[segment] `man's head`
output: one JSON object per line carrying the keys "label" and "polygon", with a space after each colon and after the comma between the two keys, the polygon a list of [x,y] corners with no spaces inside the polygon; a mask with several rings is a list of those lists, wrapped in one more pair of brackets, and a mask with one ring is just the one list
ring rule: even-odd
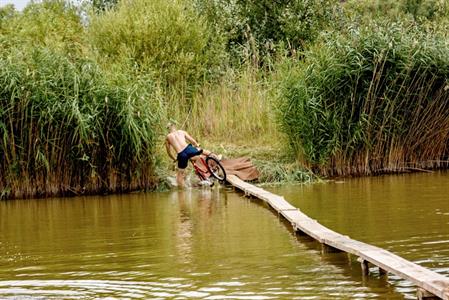
{"label": "man's head", "polygon": [[166,125],[167,130],[171,132],[176,130],[176,122],[172,120],[170,120],[167,125],[167,127]]}

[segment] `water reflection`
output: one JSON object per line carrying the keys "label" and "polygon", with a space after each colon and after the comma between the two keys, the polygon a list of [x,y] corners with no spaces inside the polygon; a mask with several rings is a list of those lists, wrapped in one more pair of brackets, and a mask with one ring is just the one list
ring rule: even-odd
{"label": "water reflection", "polygon": [[191,258],[192,244],[192,234],[193,226],[191,218],[191,208],[192,200],[190,192],[186,200],[186,191],[181,190],[177,192],[177,196],[179,203],[179,223],[176,224],[176,240],[177,256],[180,262],[184,264],[188,264],[192,262]]}
{"label": "water reflection", "polygon": [[249,201],[238,194],[219,188],[204,190],[188,190],[171,192],[63,199],[0,202],[0,298],[87,299],[115,298],[178,299],[194,298],[209,299],[318,299],[378,298],[399,299],[404,297],[382,281],[371,278],[361,281],[358,265],[350,264],[341,255],[332,253],[321,255],[316,243],[294,235],[287,224],[259,203]]}

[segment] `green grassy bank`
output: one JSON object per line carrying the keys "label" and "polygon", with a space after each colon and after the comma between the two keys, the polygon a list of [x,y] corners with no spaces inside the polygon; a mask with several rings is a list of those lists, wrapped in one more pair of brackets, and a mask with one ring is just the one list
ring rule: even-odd
{"label": "green grassy bank", "polygon": [[170,164],[163,148],[166,121],[173,118],[205,146],[228,157],[251,156],[261,171],[261,182],[301,182],[314,180],[318,176],[362,175],[413,168],[446,167],[449,154],[448,72],[449,68],[448,44],[449,12],[446,2],[437,0],[365,1],[334,2],[329,0],[259,1],[186,0],[167,1],[159,0],[86,1],[79,7],[62,0],[48,0],[31,4],[20,13],[10,6],[0,7],[0,149],[0,188],[2,198],[14,198],[118,192],[157,188],[170,171]]}

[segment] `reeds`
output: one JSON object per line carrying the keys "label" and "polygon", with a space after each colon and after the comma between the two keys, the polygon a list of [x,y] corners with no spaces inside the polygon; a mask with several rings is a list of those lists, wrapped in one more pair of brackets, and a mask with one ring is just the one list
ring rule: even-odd
{"label": "reeds", "polygon": [[[448,155],[448,52],[447,37],[448,19],[443,6],[425,21],[397,12],[410,26],[392,22],[385,24],[365,21],[373,18],[363,8],[368,2],[324,6],[330,0],[249,3],[217,0],[177,0],[169,1],[122,0],[113,8],[88,13],[64,0],[47,0],[30,4],[23,12],[15,12],[9,7],[0,9],[0,154],[3,160],[0,169],[1,197],[23,197],[123,191],[154,187],[163,172],[157,166],[166,154],[161,151],[165,119],[174,118],[186,129],[200,139],[222,147],[244,144],[267,165],[264,174],[267,181],[307,179],[308,175],[284,152],[282,168],[263,160],[278,160],[284,138],[277,130],[281,126],[305,170],[314,169],[326,175],[361,174],[412,167],[439,167]],[[333,22],[330,32],[315,43],[315,39],[328,22]],[[270,151],[252,148],[273,146]],[[398,9],[404,9],[391,1],[384,0]],[[275,122],[274,112],[279,110],[280,118]],[[282,102],[273,101],[279,92]],[[358,10],[367,16],[358,19]],[[267,6],[276,8],[267,14]]]}
{"label": "reeds", "polygon": [[322,174],[332,176],[369,174],[386,171],[399,171],[409,167],[428,168],[443,166],[449,154],[449,47],[447,40],[435,33],[428,33],[396,23],[373,23],[368,26],[354,27],[346,32],[332,34],[326,37],[324,42],[306,52],[306,60],[302,63],[295,63],[287,69],[290,74],[284,80],[280,113],[280,119],[284,132],[289,134],[291,144],[302,162]]}
{"label": "reeds", "polygon": [[156,141],[156,131],[161,115],[161,111],[152,82],[142,78],[136,82],[130,82],[125,76],[105,74],[94,62],[87,59],[71,59],[41,46],[27,49],[13,49],[0,55],[0,85],[2,89],[0,95],[0,154],[2,158],[0,181],[0,188],[3,192],[3,197],[14,198],[41,196],[114,192],[150,188],[156,185],[154,148]]}

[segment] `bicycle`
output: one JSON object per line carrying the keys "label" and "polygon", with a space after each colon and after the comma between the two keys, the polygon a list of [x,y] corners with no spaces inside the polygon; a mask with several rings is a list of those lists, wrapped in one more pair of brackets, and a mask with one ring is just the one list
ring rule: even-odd
{"label": "bicycle", "polygon": [[[214,154],[209,154],[205,159],[201,156],[195,159],[196,160],[190,159],[190,161],[194,169],[195,173],[201,181],[206,180],[208,181],[211,176],[217,180],[221,183],[224,183],[226,180],[226,173],[223,167],[220,162],[215,156]],[[213,181],[212,184],[213,186]]]}

